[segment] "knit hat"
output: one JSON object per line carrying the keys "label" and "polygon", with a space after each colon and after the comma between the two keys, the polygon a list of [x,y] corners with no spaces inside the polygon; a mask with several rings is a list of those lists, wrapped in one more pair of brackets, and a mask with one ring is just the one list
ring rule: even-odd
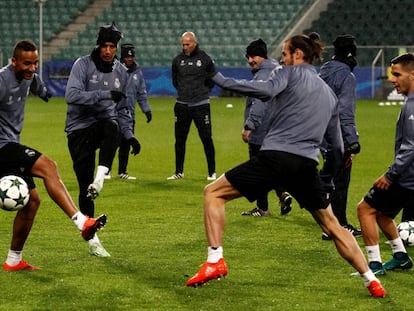
{"label": "knit hat", "polygon": [[99,30],[98,36],[96,44],[100,46],[106,42],[110,42],[115,44],[116,46],[123,36],[119,29],[116,27],[115,22],[111,22],[113,23],[111,25],[101,26]]}
{"label": "knit hat", "polygon": [[121,45],[121,58],[130,57],[134,57],[135,55],[134,45],[129,43],[126,43]]}
{"label": "knit hat", "polygon": [[355,37],[351,35],[347,34],[348,35],[341,35],[336,38],[333,43],[335,51],[335,55],[341,57],[351,57],[351,56],[355,57],[356,55],[356,50],[357,48],[355,42]]}
{"label": "knit hat", "polygon": [[247,47],[246,50],[246,58],[250,56],[259,56],[265,58],[267,58],[267,46],[265,42],[260,38],[256,40],[251,42]]}

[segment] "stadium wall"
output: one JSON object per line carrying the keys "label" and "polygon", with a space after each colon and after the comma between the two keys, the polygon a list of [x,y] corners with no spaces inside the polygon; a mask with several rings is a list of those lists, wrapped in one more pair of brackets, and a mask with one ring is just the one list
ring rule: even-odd
{"label": "stadium wall", "polygon": [[[176,96],[176,91],[171,82],[171,67],[142,67],[143,73],[146,83],[149,96]],[[54,96],[64,96],[68,77],[74,61],[49,61],[44,64],[43,71],[43,79]],[[357,97],[361,99],[366,98],[371,98],[371,89],[372,85],[371,78],[371,67],[357,67],[354,71],[357,81]],[[250,80],[252,76],[250,69],[247,67],[218,67],[217,69],[226,76],[233,77],[239,79],[246,79]],[[212,92],[212,96],[220,96],[222,90],[215,86]],[[376,80],[374,89],[379,90],[381,86],[381,80]],[[381,67],[375,68],[375,76],[381,76]]]}

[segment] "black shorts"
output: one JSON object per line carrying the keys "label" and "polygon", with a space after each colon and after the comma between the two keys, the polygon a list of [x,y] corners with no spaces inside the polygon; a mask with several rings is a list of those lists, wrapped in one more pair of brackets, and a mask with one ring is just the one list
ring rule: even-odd
{"label": "black shorts", "polygon": [[0,149],[0,176],[10,175],[16,175],[21,177],[28,183],[29,189],[35,188],[35,184],[31,173],[31,169],[36,161],[42,154],[38,151],[34,149],[27,146],[16,143],[9,143]]}
{"label": "black shorts", "polygon": [[392,185],[386,190],[382,190],[375,187],[372,187],[365,196],[364,199],[371,207],[381,212],[385,215],[394,219],[403,208],[414,208],[414,190],[405,189],[397,185]]}
{"label": "black shorts", "polygon": [[277,151],[260,151],[257,155],[253,157],[248,161],[241,164],[231,169],[225,173],[226,177],[233,186],[244,196],[251,202],[266,194],[271,190],[276,189],[281,187],[285,189],[297,200],[301,207],[311,211],[313,210],[324,209],[329,205],[329,200],[322,188],[317,168],[317,163],[313,160],[289,153]]}

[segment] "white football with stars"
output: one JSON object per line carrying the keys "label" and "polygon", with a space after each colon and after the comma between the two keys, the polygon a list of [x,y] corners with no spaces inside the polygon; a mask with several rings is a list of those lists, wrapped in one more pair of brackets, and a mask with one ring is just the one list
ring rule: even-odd
{"label": "white football with stars", "polygon": [[414,246],[414,221],[409,221],[405,222],[401,222],[398,226],[398,232],[403,242],[406,246]]}
{"label": "white football with stars", "polygon": [[3,210],[10,211],[17,211],[21,209],[28,203],[30,195],[28,186],[24,179],[18,176],[12,175],[8,175],[0,178],[0,206]]}

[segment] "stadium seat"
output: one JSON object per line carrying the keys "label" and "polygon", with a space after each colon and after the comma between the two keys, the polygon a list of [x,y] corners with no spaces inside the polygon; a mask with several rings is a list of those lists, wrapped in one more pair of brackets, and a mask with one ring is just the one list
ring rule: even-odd
{"label": "stadium seat", "polygon": [[324,42],[331,43],[338,34],[349,33],[355,35],[357,44],[361,45],[376,47],[376,48],[358,50],[358,62],[360,66],[370,66],[377,52],[381,48],[385,48],[386,59],[389,59],[398,53],[398,46],[414,45],[414,40],[411,32],[406,29],[411,29],[411,25],[407,25],[403,21],[410,20],[414,13],[414,6],[412,1],[406,0],[393,1],[383,0],[368,0],[362,1],[352,0],[345,2],[337,0],[331,2],[328,6],[327,10],[321,14],[319,19],[313,22],[312,26],[307,31],[314,30],[319,32]]}
{"label": "stadium seat", "polygon": [[[185,31],[195,31],[202,45],[216,45],[220,46],[219,58],[231,66],[245,66],[245,60],[234,53],[234,50],[244,49],[246,44],[257,37],[262,37],[268,42],[272,42],[284,31],[288,31],[283,27],[290,23],[295,14],[300,8],[307,7],[316,0],[269,0],[265,1],[253,0],[207,0],[200,2],[181,0],[112,0],[111,7],[107,9],[82,31],[78,35],[77,40],[71,40],[71,48],[64,47],[59,54],[53,56],[53,59],[74,59],[80,55],[79,51],[89,51],[96,39],[97,30],[103,23],[107,24],[115,20],[127,39],[136,43],[137,52],[144,57],[148,56],[148,60],[141,60],[148,66],[170,66],[171,59],[180,48],[179,37]],[[49,40],[65,26],[76,18],[93,0],[53,0],[46,3],[44,7],[44,18],[45,40]],[[19,13],[13,17],[13,12],[29,12],[27,18],[32,18],[28,23],[31,27],[31,32],[26,33],[21,25],[16,26],[17,33],[4,31],[0,47],[3,51],[9,46],[8,42],[13,41],[25,34],[38,37],[38,29],[32,25],[38,23],[38,6],[31,1],[3,0],[4,4],[0,7],[4,23],[10,23],[14,20],[19,21]],[[3,38],[11,35],[13,40]],[[147,45],[152,45],[150,53]]]}

